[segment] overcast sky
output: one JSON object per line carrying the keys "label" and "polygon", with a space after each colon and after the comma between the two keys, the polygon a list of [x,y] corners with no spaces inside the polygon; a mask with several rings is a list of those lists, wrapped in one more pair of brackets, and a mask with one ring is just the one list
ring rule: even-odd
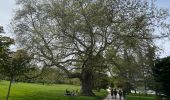
{"label": "overcast sky", "polygon": [[7,32],[8,32],[9,27],[8,29],[8,27],[11,19],[14,13],[13,12],[13,8],[15,8],[15,0],[0,0],[0,25],[4,27],[4,31]]}
{"label": "overcast sky", "polygon": [[[9,33],[8,29],[9,30],[8,26],[13,15],[14,15],[13,11],[15,10],[12,10],[16,7],[15,4],[15,0],[0,0],[0,25],[4,27],[5,32],[8,32]],[[170,41],[161,41],[163,42],[159,42],[159,44],[158,44],[161,49],[163,49],[161,56],[162,57],[166,56],[170,56]],[[170,10],[170,0],[157,0],[157,5],[160,7],[166,8]],[[13,37],[11,33],[10,35],[12,37]]]}

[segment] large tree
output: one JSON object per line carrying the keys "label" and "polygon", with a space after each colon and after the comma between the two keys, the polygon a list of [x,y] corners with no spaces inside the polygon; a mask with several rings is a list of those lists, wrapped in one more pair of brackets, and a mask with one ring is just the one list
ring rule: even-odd
{"label": "large tree", "polygon": [[[64,71],[68,76],[70,78],[79,78],[81,82],[81,93],[84,95],[95,95],[92,91],[93,82],[95,73],[102,71],[101,69],[106,70],[102,67],[108,67],[107,60],[105,59],[106,51],[107,49],[112,48],[116,55],[122,57],[124,50],[128,47],[127,53],[133,53],[131,52],[137,49],[134,47],[142,47],[146,40],[155,38],[159,37],[154,34],[155,28],[160,29],[159,25],[166,26],[164,20],[167,16],[167,12],[163,10],[157,10],[153,3],[148,2],[140,0],[18,0],[17,4],[20,6],[16,13],[13,24],[16,35],[18,42],[23,47],[31,53],[34,54],[34,61],[39,61],[40,65],[49,66],[55,66],[59,69]],[[117,60],[113,59],[115,62]]]}

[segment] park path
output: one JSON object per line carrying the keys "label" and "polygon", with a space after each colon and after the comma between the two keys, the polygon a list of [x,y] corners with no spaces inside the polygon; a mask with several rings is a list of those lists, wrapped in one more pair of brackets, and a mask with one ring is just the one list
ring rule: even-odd
{"label": "park path", "polygon": [[117,95],[116,99],[115,98],[114,96],[113,99],[109,93],[108,95],[104,100],[124,100],[123,98],[120,99],[118,95]]}
{"label": "park path", "polygon": [[119,95],[116,96],[116,99],[115,98],[115,97],[111,97],[110,91],[108,91],[108,95],[107,96],[104,100],[120,100],[124,100],[123,97],[120,99]]}

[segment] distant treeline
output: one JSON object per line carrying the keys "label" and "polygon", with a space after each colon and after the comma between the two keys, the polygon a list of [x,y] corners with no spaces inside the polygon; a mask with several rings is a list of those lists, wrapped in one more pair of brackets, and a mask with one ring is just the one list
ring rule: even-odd
{"label": "distant treeline", "polygon": [[[36,68],[36,69],[24,75],[16,77],[15,78],[13,81],[16,82],[20,82],[35,83],[50,84],[65,84],[80,85],[80,83],[79,79],[75,78],[71,79],[67,78],[67,76],[62,72],[55,68],[46,68],[43,72],[42,69]],[[0,79],[3,80],[9,80],[9,77],[3,76],[5,75],[0,74]]]}

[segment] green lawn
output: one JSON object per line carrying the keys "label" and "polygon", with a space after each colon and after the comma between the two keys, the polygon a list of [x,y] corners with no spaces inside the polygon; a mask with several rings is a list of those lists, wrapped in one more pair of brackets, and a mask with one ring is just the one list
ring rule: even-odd
{"label": "green lawn", "polygon": [[127,100],[155,100],[155,98],[153,97],[141,96],[127,96]]}
{"label": "green lawn", "polygon": [[[128,95],[126,100],[155,100],[155,95],[151,95],[137,94],[131,94],[129,95]],[[163,100],[165,100],[164,98]]]}
{"label": "green lawn", "polygon": [[[9,100],[102,100],[107,94],[106,90],[105,92],[104,90],[99,93],[100,92],[96,92],[95,91],[96,95],[95,97],[79,96],[64,96],[65,90],[65,89],[72,90],[80,89],[80,86],[70,85],[59,84],[55,85],[43,85],[39,84],[23,83],[13,83],[12,86]],[[4,81],[0,81],[0,100],[5,100],[6,95],[8,87],[9,82]]]}

